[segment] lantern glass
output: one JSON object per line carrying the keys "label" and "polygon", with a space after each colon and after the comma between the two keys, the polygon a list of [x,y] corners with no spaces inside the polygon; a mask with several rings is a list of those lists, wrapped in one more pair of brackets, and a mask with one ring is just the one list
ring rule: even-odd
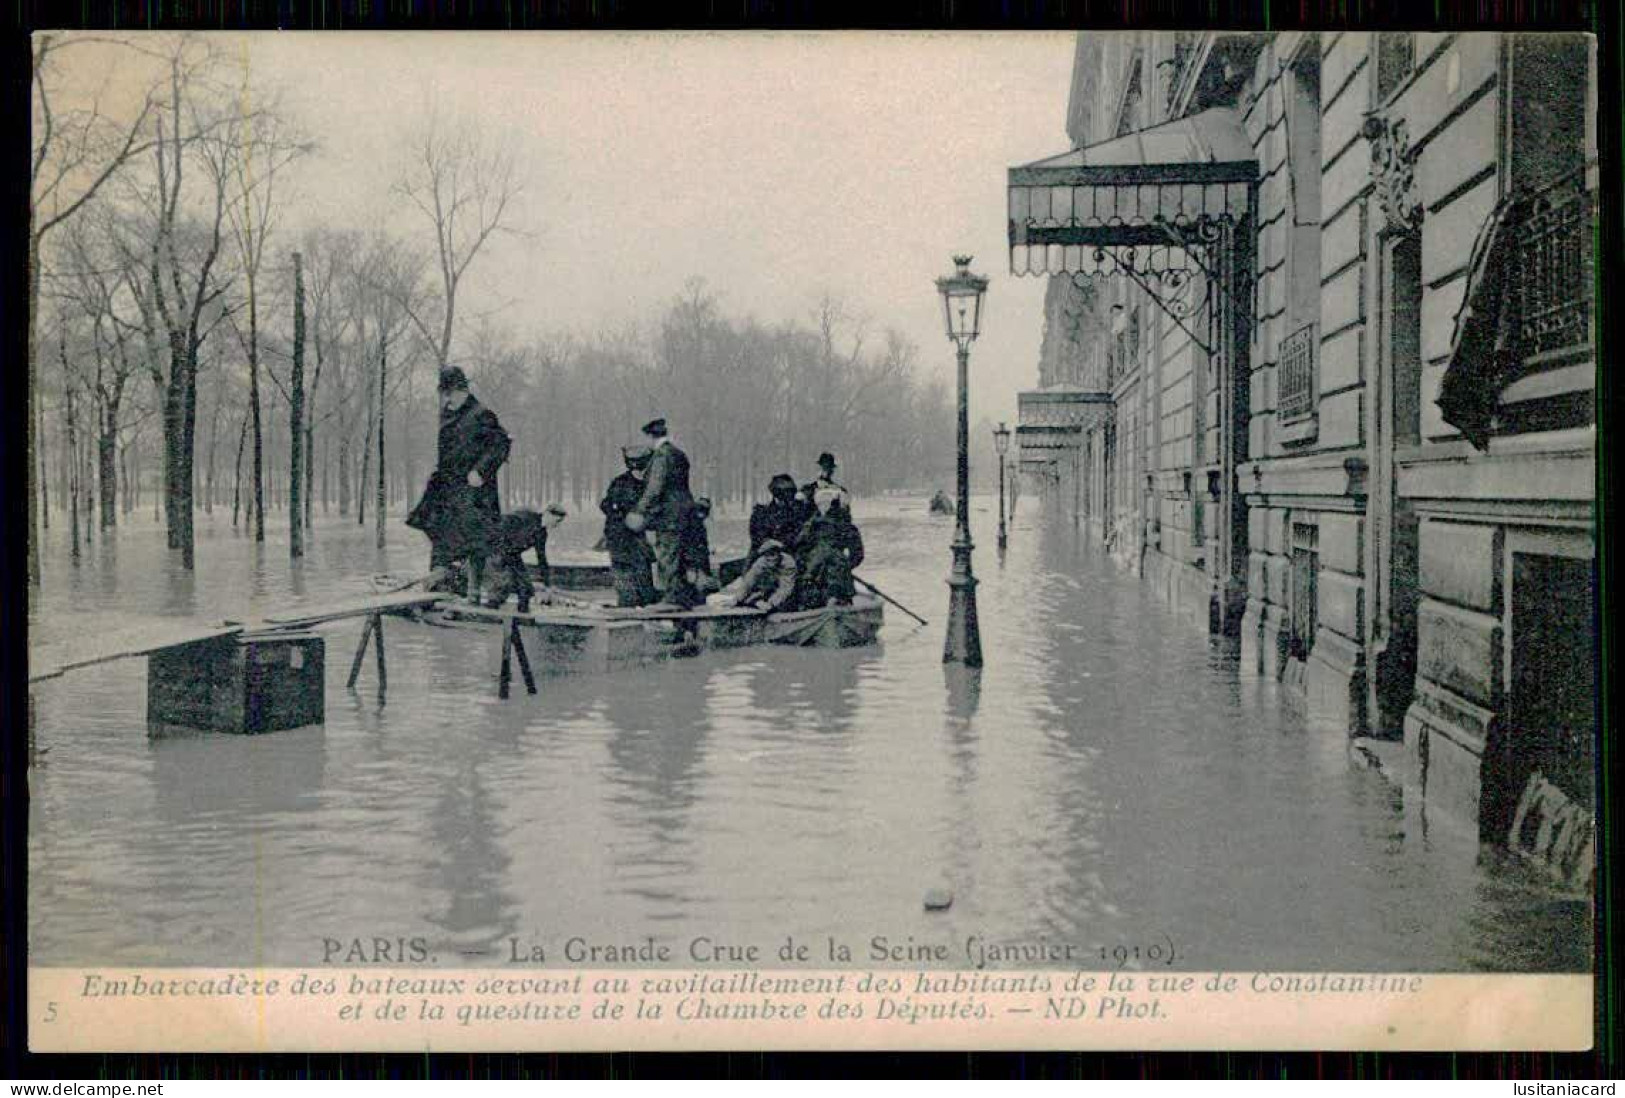
{"label": "lantern glass", "polygon": [[937,280],[937,285],[944,301],[946,330],[950,339],[963,345],[973,341],[979,334],[982,299],[988,284],[988,279],[969,273],[969,256],[955,256],[956,270],[954,274]]}
{"label": "lantern glass", "polygon": [[1001,422],[994,432],[994,438],[997,453],[1002,457],[1007,453],[1011,434],[1005,423]]}

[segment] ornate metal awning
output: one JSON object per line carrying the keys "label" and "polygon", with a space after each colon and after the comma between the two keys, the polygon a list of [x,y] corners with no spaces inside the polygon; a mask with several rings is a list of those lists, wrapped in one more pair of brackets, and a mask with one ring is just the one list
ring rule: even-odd
{"label": "ornate metal awning", "polygon": [[[1008,170],[1010,271],[1016,275],[1069,275],[1076,279],[1124,275],[1136,281],[1181,327],[1197,304],[1205,304],[1211,287],[1223,280],[1217,249],[1231,239],[1233,229],[1252,216],[1256,202],[1257,162],[1236,110],[1220,107]],[[1192,331],[1191,335],[1211,351],[1211,339]]]}
{"label": "ornate metal awning", "polygon": [[1114,416],[1114,403],[1110,393],[1067,387],[1055,387],[1018,393],[1018,413],[1017,442],[1024,461],[1042,451],[1069,450],[1079,447],[1083,432]]}

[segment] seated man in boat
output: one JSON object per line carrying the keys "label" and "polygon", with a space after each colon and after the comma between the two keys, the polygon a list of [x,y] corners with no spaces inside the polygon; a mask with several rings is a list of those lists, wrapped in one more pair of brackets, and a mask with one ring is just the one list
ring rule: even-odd
{"label": "seated man in boat", "polygon": [[796,551],[800,567],[794,603],[797,609],[815,609],[830,605],[846,605],[851,603],[855,590],[852,574],[865,558],[862,538],[843,502],[844,491],[832,485],[815,489],[814,497],[817,512],[804,526],[799,537]]}
{"label": "seated man in boat", "polygon": [[550,584],[551,579],[546,550],[549,531],[563,521],[567,513],[563,506],[553,503],[540,513],[525,509],[516,510],[500,517],[490,555],[493,559],[495,582],[486,604],[490,609],[502,606],[510,595],[517,595],[519,612],[528,614],[536,590],[522,555],[527,550],[534,551],[544,586]]}
{"label": "seated man in boat", "polygon": [[679,559],[686,586],[693,591],[695,605],[703,604],[708,593],[716,592],[720,586],[713,574],[709,541],[706,525],[711,511],[711,500],[701,497],[695,499],[680,527]]}
{"label": "seated man in boat", "polygon": [[812,503],[800,497],[795,481],[789,474],[778,473],[769,482],[770,502],[757,505],[752,509],[749,526],[751,553],[753,557],[767,539],[777,540],[783,547],[792,548],[801,529],[812,516],[814,508]]}
{"label": "seated man in boat", "polygon": [[652,452],[647,446],[633,446],[622,450],[626,470],[611,481],[599,506],[604,515],[603,545],[609,554],[618,605],[622,607],[635,607],[653,604],[659,599],[652,577],[653,553],[644,535],[630,530],[624,521],[641,499]]}
{"label": "seated man in boat", "polygon": [[795,590],[797,578],[797,566],[794,558],[777,539],[767,538],[757,547],[745,572],[721,591],[717,600],[717,605],[764,609],[770,612],[787,606]]}

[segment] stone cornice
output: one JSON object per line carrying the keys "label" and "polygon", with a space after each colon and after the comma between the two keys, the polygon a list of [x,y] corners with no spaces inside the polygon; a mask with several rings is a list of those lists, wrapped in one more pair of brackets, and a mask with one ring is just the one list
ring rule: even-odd
{"label": "stone cornice", "polygon": [[1367,464],[1363,456],[1335,453],[1306,455],[1300,458],[1262,460],[1243,464],[1238,469],[1238,490],[1250,495],[1338,497],[1363,499],[1367,493]]}

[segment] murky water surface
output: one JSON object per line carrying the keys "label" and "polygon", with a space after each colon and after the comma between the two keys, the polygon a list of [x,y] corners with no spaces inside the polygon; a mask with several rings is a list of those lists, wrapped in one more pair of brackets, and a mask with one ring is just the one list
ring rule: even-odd
{"label": "murky water surface", "polygon": [[[974,515],[985,670],[973,676],[940,664],[951,521],[928,516],[921,499],[860,500],[870,579],[933,621],[925,629],[889,611],[879,647],[845,652],[767,648],[718,653],[610,676],[543,679],[540,696],[496,700],[497,640],[483,632],[388,623],[389,695],[380,708],[369,665],[357,693],[343,685],[360,622],[327,627],[327,724],[252,738],[210,734],[148,738],[144,660],[110,664],[33,687],[38,762],[31,772],[29,915],[34,964],[310,964],[322,960],[322,938],[425,936],[442,964],[503,960],[511,935],[556,949],[571,935],[618,943],[653,936],[683,950],[694,935],[774,949],[786,938],[847,941],[862,964],[872,937],[951,945],[950,965],[963,967],[965,939],[1068,944],[1089,968],[1172,945],[1177,969],[1584,970],[1591,940],[1584,910],[1507,861],[1481,860],[1377,771],[1353,765],[1340,738],[1307,728],[1289,696],[1237,673],[1235,649],[1188,626],[1031,499],[1024,499],[1002,564],[993,549],[994,504],[978,499]],[[236,617],[358,593],[373,572],[420,570],[427,552],[421,537],[397,525],[383,554],[368,531],[334,520],[320,524],[309,558],[291,570],[280,528],[258,549],[219,516],[201,519],[198,574],[190,578],[167,560],[161,530],[139,518],[73,567],[55,525],[44,594],[29,611],[36,643],[140,615]],[[572,519],[556,537],[560,554],[586,548],[598,532]],[[715,521],[719,556],[743,542],[740,516]],[[951,909],[927,913],[921,901],[933,887],[952,891]]]}

